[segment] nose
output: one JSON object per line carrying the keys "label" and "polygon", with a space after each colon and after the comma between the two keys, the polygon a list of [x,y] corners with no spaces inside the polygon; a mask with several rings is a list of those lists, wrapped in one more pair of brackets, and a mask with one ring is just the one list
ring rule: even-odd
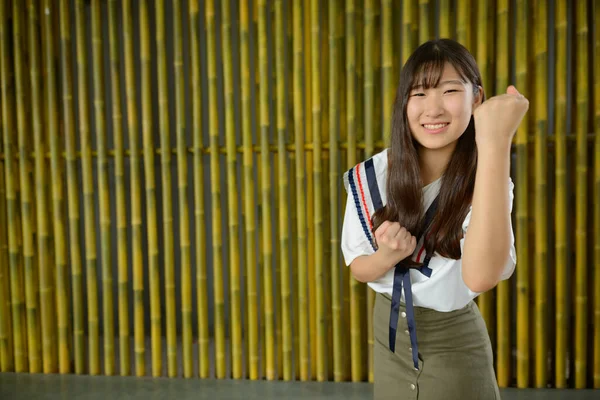
{"label": "nose", "polygon": [[432,94],[427,97],[425,104],[425,116],[428,118],[435,118],[441,116],[444,112],[443,102],[441,97],[436,94]]}

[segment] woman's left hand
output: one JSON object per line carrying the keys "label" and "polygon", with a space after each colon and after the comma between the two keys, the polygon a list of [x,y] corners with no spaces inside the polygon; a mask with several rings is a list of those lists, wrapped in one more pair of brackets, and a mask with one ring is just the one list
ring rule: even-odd
{"label": "woman's left hand", "polygon": [[476,141],[479,149],[483,146],[496,148],[510,144],[515,133],[529,107],[529,101],[522,95],[518,91],[515,87],[511,85],[507,89],[506,93],[501,95],[495,96],[484,102],[474,110],[474,118],[476,134]]}

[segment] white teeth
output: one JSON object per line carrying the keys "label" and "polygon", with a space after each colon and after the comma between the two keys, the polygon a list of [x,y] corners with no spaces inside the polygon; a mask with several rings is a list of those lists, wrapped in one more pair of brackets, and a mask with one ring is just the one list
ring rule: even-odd
{"label": "white teeth", "polygon": [[440,129],[448,125],[447,123],[442,123],[444,124],[426,124],[423,126],[427,129],[434,130]]}

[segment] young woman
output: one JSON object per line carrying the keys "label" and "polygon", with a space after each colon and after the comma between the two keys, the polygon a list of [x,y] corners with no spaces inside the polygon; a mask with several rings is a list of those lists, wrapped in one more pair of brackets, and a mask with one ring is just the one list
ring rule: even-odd
{"label": "young woman", "polygon": [[503,95],[485,100],[481,76],[473,56],[456,41],[442,39],[424,43],[411,56],[402,70],[393,112],[390,148],[349,170],[344,176],[348,199],[344,220],[341,245],[345,260],[355,278],[368,284],[377,294],[374,315],[374,389],[375,399],[466,400],[487,400],[500,398],[494,371],[492,350],[485,324],[473,299],[512,275],[516,262],[511,220],[514,187],[509,175],[511,140],[528,107],[528,101],[511,85]]}

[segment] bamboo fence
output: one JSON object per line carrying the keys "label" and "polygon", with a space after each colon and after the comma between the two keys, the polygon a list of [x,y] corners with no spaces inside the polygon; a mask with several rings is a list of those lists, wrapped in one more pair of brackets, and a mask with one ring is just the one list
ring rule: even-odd
{"label": "bamboo fence", "polygon": [[514,138],[512,163],[515,197],[513,211],[518,265],[512,278],[477,299],[493,344],[500,387],[600,388],[600,11],[596,1],[488,0],[484,1],[298,0],[215,1],[181,0],[1,0],[0,15],[0,371],[277,380],[373,381],[372,291],[351,277],[339,250],[346,197],[340,178],[345,170],[388,146],[395,91],[402,64],[422,41],[446,36],[462,42],[478,60],[487,99],[513,84],[530,99],[531,107]]}

